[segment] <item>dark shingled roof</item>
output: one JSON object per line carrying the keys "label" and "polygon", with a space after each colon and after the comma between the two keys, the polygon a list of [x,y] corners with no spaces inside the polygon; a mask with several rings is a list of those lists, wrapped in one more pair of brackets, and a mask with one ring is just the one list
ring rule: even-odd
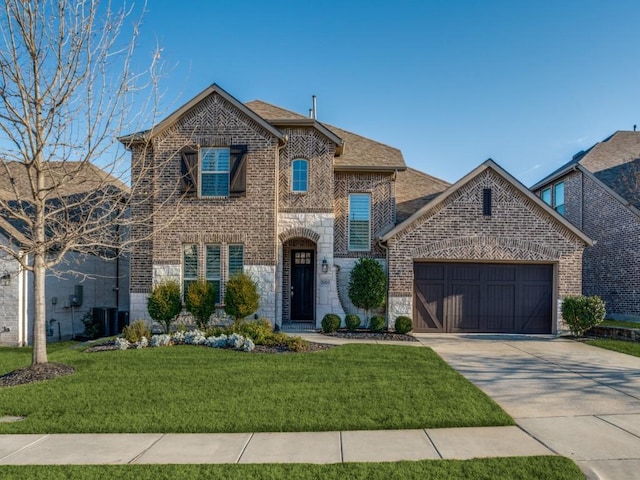
{"label": "dark shingled roof", "polygon": [[[369,169],[404,170],[406,166],[400,150],[334,126],[322,123],[323,125],[344,141],[344,149],[342,155],[336,157],[334,164],[336,170],[365,170]],[[278,121],[293,120],[300,120],[309,118],[259,100],[255,100],[246,103],[245,105],[273,125],[278,127]]]}
{"label": "dark shingled roof", "polygon": [[406,171],[398,172],[395,184],[397,224],[404,221],[438,195],[449,187],[450,183],[409,167]]}
{"label": "dark shingled roof", "polygon": [[601,142],[597,143],[587,150],[577,154],[567,163],[534,185],[532,189],[537,190],[546,184],[554,181],[561,176],[574,165],[579,164],[593,174],[597,178],[636,208],[640,208],[640,132],[634,131],[618,131]]}
{"label": "dark shingled roof", "polygon": [[[53,198],[85,193],[100,189],[106,186],[111,186],[128,193],[129,189],[124,183],[92,164],[84,162],[44,162],[47,172],[45,179],[45,188],[56,187],[49,196]],[[10,161],[6,162],[0,161],[0,199],[7,200],[18,200],[27,201],[32,198],[30,182],[26,167],[22,163]]]}

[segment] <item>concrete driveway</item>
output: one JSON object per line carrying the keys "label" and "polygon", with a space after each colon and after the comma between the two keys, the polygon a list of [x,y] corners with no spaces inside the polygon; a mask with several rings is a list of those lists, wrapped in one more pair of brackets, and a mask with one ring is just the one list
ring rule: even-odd
{"label": "concrete driveway", "polygon": [[617,353],[561,338],[533,336],[451,335],[418,335],[421,343],[432,348],[454,368],[490,396],[514,417],[520,427],[554,452],[573,459],[590,478],[614,479],[619,480],[640,478],[640,379],[640,358]]}

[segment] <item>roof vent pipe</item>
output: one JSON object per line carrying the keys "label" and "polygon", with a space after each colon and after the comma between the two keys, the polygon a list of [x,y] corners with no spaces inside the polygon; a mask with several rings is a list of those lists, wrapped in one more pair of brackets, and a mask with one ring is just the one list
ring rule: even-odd
{"label": "roof vent pipe", "polygon": [[316,95],[312,95],[312,114],[313,114],[312,118],[315,120],[317,120],[317,112]]}

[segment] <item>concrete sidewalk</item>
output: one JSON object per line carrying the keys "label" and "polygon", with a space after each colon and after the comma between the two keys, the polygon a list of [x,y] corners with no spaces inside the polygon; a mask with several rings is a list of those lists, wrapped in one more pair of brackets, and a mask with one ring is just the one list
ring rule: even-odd
{"label": "concrete sidewalk", "polygon": [[0,465],[146,464],[278,463],[313,463],[370,462],[435,459],[467,459],[481,457],[552,455],[551,451],[517,426],[500,427],[448,428],[444,429],[277,433],[195,434],[54,434],[0,435]]}

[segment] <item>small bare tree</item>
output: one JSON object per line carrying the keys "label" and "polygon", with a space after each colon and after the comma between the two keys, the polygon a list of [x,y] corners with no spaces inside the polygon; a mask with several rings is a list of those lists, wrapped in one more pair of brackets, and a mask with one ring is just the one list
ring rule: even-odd
{"label": "small bare tree", "polygon": [[110,257],[123,245],[122,231],[127,229],[129,204],[137,186],[113,180],[127,174],[124,151],[116,149],[117,135],[150,120],[132,112],[154,112],[157,98],[156,77],[159,54],[153,52],[144,69],[134,74],[132,62],[140,21],[126,5],[114,11],[110,2],[102,3],[98,0],[5,0],[0,8],[0,177],[4,179],[1,185],[0,212],[14,229],[5,233],[21,248],[0,244],[0,252],[17,260],[21,268],[33,273],[34,295],[33,365],[47,362],[46,340],[45,277],[70,251]]}

